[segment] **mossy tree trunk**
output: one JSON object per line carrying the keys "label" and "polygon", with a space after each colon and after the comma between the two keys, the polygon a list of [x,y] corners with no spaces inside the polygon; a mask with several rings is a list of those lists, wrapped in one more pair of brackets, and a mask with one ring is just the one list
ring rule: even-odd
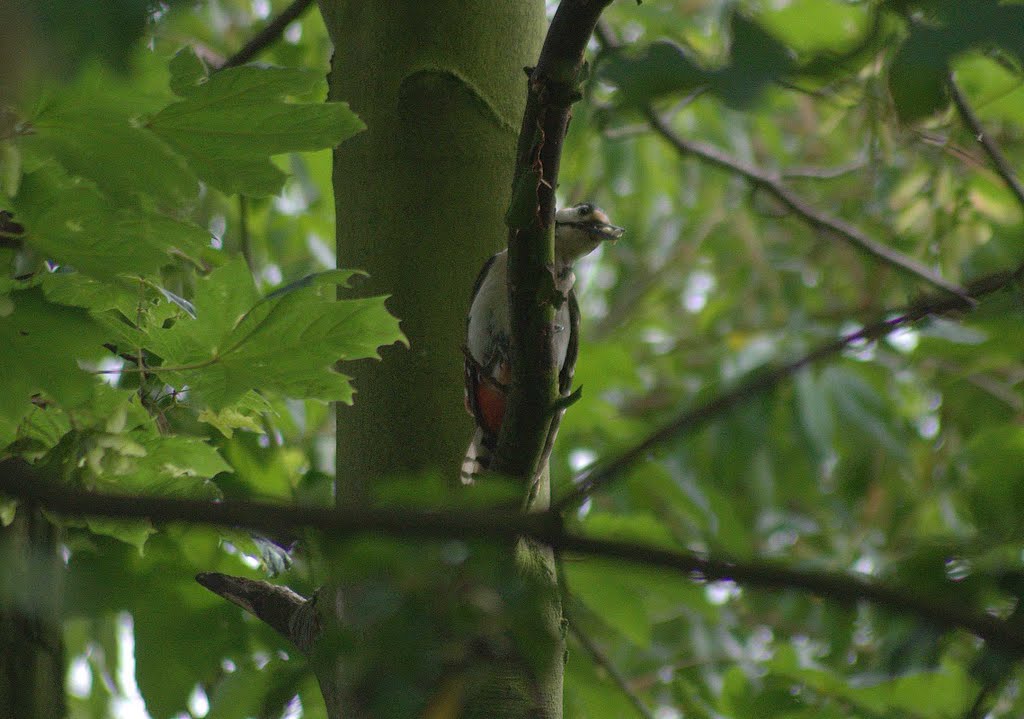
{"label": "mossy tree trunk", "polygon": [[[371,274],[366,291],[392,295],[388,308],[401,319],[411,347],[388,349],[383,361],[358,368],[356,404],[337,408],[338,502],[346,506],[373,501],[375,483],[399,473],[437,471],[454,481],[473,426],[463,410],[462,347],[470,290],[483,260],[504,246],[507,236],[505,221],[526,90],[524,68],[537,62],[546,22],[542,0],[448,0],[371,3],[321,0],[320,6],[335,47],[330,80],[330,99],[347,101],[367,124],[367,131],[337,148],[334,165],[338,266],[362,268]],[[460,715],[467,717],[561,717],[563,643],[554,641],[542,671],[498,662],[484,671],[485,680],[466,689]],[[343,671],[322,668],[318,670],[332,716],[360,716],[357,700],[338,689]],[[516,554],[521,573],[554,586],[552,558],[540,548],[522,544]],[[535,607],[556,637],[561,617],[556,599]]]}
{"label": "mossy tree trunk", "polygon": [[369,290],[392,295],[388,308],[400,318],[411,348],[389,348],[382,363],[367,362],[358,372],[356,403],[338,410],[339,501],[369,496],[374,479],[400,471],[433,469],[455,476],[472,428],[463,408],[461,346],[464,342],[465,316],[473,281],[484,260],[504,245],[507,232],[504,221],[513,169],[516,138],[524,106],[526,82],[523,67],[535,63],[543,36],[544,9],[542,0],[444,0],[373,3],[323,0],[320,5],[336,49],[329,84],[332,99],[347,101],[367,124],[367,130],[338,148],[335,154],[334,181],[339,266],[363,268],[370,273]]}
{"label": "mossy tree trunk", "polygon": [[35,719],[62,719],[65,715],[63,629],[60,604],[63,567],[59,554],[59,530],[37,510],[22,505],[9,526],[0,528],[0,717],[31,717]]}

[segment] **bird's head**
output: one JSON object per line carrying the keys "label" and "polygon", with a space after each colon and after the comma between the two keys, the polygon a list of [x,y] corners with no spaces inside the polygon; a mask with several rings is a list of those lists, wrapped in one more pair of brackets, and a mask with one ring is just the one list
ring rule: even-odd
{"label": "bird's head", "polygon": [[624,232],[623,228],[610,224],[608,216],[599,208],[592,204],[585,203],[558,210],[555,215],[555,251],[557,260],[567,267],[572,265],[577,260],[593,251],[601,242],[617,240]]}

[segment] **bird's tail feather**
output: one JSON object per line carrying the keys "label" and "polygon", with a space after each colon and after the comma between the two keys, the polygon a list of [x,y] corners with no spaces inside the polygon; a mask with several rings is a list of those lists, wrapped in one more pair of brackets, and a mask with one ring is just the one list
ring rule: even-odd
{"label": "bird's tail feather", "polygon": [[490,463],[492,455],[485,440],[485,435],[482,429],[478,427],[474,433],[461,466],[460,477],[462,484],[467,485],[474,483],[474,477],[486,469]]}

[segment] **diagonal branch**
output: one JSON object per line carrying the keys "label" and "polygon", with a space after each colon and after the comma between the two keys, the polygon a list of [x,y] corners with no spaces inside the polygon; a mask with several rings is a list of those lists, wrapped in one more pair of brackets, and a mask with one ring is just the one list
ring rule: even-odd
{"label": "diagonal branch", "polygon": [[580,628],[577,622],[569,620],[568,627],[570,633],[587,653],[595,664],[606,672],[616,686],[634,708],[639,716],[645,719],[655,719],[655,714],[644,704],[642,700],[630,686],[626,679],[607,655],[598,647],[587,633]]}
{"label": "diagonal branch", "polygon": [[239,50],[225,61],[218,69],[224,69],[241,65],[251,60],[281,37],[289,24],[300,17],[312,4],[314,0],[295,0],[286,8],[263,29],[254,36]]}
{"label": "diagonal branch", "polygon": [[667,121],[657,115],[653,109],[648,108],[644,111],[654,131],[675,148],[680,154],[696,156],[708,163],[743,177],[753,185],[771,195],[803,221],[818,231],[847,243],[884,264],[960,298],[963,305],[971,303],[964,290],[916,260],[872,238],[857,227],[841,219],[821,211],[784,183],[778,175],[744,162],[709,144],[682,138],[670,127]]}
{"label": "diagonal branch", "polygon": [[[847,243],[869,256],[906,274],[960,298],[962,304],[969,306],[973,303],[963,288],[947,280],[918,261],[874,239],[855,226],[820,210],[784,183],[781,176],[743,161],[710,144],[683,138],[672,129],[669,123],[648,106],[642,110],[652,129],[682,155],[692,155],[707,163],[742,177],[755,187],[768,193],[807,224],[826,235]],[[610,29],[599,25],[596,35],[605,48],[615,48],[616,43]]]}
{"label": "diagonal branch", "polygon": [[1024,208],[1024,188],[1010,164],[990,135],[986,133],[980,120],[956,83],[952,73],[948,76],[947,85],[950,95],[963,122],[982,146],[995,167],[998,174],[1014,195],[1021,207]]}
{"label": "diagonal branch", "polygon": [[594,664],[604,670],[613,682],[634,708],[637,714],[644,719],[655,719],[655,715],[646,705],[637,693],[633,689],[624,675],[618,669],[608,656],[600,649],[587,632],[582,629],[576,616],[574,599],[566,580],[566,574],[560,558],[557,561],[557,572],[562,600],[563,619],[567,625],[569,632],[589,655]]}
{"label": "diagonal branch", "polygon": [[497,472],[530,481],[537,473],[555,412],[553,408],[558,395],[557,369],[552,362],[552,323],[560,296],[554,275],[554,204],[562,146],[571,114],[571,105],[581,97],[579,90],[585,50],[601,12],[612,0],[561,0],[548,30],[536,68],[529,70],[527,102],[517,147],[511,202],[505,219],[509,227],[508,270],[512,344],[512,387],[491,469]]}
{"label": "diagonal branch", "polygon": [[844,604],[866,601],[884,609],[898,613],[910,613],[939,628],[961,628],[991,643],[994,648],[1000,649],[1016,657],[1024,656],[1024,627],[1021,622],[1001,620],[989,614],[963,610],[952,597],[941,598],[935,595],[916,595],[906,590],[855,576],[824,571],[791,568],[772,561],[733,561],[690,552],[663,549],[622,541],[594,538],[564,533],[551,543],[564,552],[594,557],[615,558],[632,564],[677,571],[691,578],[706,581],[729,581],[766,590],[795,590]]}
{"label": "diagonal branch", "polygon": [[[649,452],[674,437],[703,427],[729,410],[757,396],[773,390],[802,369],[838,354],[855,343],[879,339],[901,327],[912,324],[927,317],[963,309],[963,301],[960,297],[943,294],[920,297],[901,313],[887,313],[886,318],[869,324],[857,331],[823,343],[797,359],[773,368],[756,372],[707,402],[685,412],[615,458],[586,470],[575,478],[575,487],[552,504],[555,511],[562,511],[578,505],[596,491],[609,485]],[[973,303],[1024,278],[1024,264],[1015,271],[998,273],[981,278],[970,285],[967,295]]]}
{"label": "diagonal branch", "polygon": [[[420,511],[394,508],[347,510],[291,507],[261,502],[208,502],[173,498],[109,495],[79,490],[53,481],[21,460],[0,461],[0,493],[58,514],[76,517],[91,516],[219,526],[271,532],[292,531],[305,527],[328,532],[335,538],[361,535],[513,541],[526,535],[558,551],[581,556],[606,558],[680,573],[689,578],[707,581],[728,580],[770,591],[795,590],[845,604],[866,601],[893,612],[913,615],[942,629],[963,629],[1016,657],[1024,657],[1024,634],[1020,621],[1001,620],[984,613],[979,613],[957,601],[955,592],[923,596],[867,579],[825,571],[795,569],[770,561],[733,561],[685,551],[656,548],[630,542],[595,538],[568,533],[555,512],[525,513],[494,511]],[[285,604],[294,604],[295,597],[284,597]]]}
{"label": "diagonal branch", "polygon": [[205,572],[197,575],[195,580],[202,586],[236,605],[267,624],[280,634],[294,643],[304,652],[308,653],[312,645],[311,637],[304,636],[295,631],[296,619],[303,611],[309,601],[285,586],[275,585],[265,581],[233,576],[215,572]]}

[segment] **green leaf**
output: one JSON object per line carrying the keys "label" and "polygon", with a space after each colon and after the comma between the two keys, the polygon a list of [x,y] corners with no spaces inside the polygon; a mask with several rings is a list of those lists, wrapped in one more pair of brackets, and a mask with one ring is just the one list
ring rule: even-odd
{"label": "green leaf", "polygon": [[792,53],[780,42],[756,23],[739,13],[733,13],[730,23],[731,44],[729,62],[716,69],[706,69],[693,59],[689,51],[671,42],[661,41],[653,43],[637,56],[618,51],[601,65],[601,76],[618,87],[626,104],[645,105],[663,95],[689,93],[704,85],[732,107],[749,108],[769,84],[794,72],[795,64]]}
{"label": "green leaf", "polygon": [[122,283],[109,283],[100,281],[78,272],[56,272],[43,275],[40,285],[48,300],[56,303],[84,308],[101,313],[108,310],[118,310],[126,317],[132,317],[137,314],[139,302],[139,292],[128,288]]}
{"label": "green leaf", "polygon": [[104,477],[107,482],[115,482],[119,491],[177,496],[189,498],[208,499],[217,497],[219,492],[206,480],[222,472],[231,472],[231,468],[215,448],[201,438],[176,435],[167,436],[155,435],[151,432],[133,433],[129,438],[136,441],[141,451],[118,464],[110,476]]}
{"label": "green leaf", "polygon": [[162,205],[172,202],[184,202],[193,199],[198,191],[198,182],[181,157],[149,130],[134,123],[131,116],[132,105],[108,91],[86,87],[56,96],[29,120],[33,132],[20,140],[24,147],[42,158],[52,157],[71,175],[90,179],[102,193],[118,201],[137,201],[140,194],[156,200]]}
{"label": "green leaf", "polygon": [[244,429],[261,434],[265,432],[262,422],[262,415],[273,412],[271,405],[266,399],[253,390],[244,394],[241,399],[232,405],[217,411],[205,409],[197,416],[198,421],[207,423],[215,427],[227,438],[231,438],[235,429]]}
{"label": "green leaf", "polygon": [[823,459],[831,453],[834,430],[833,413],[827,390],[812,369],[807,369],[798,373],[795,378],[795,384],[799,424],[819,460]]}
{"label": "green leaf", "polygon": [[196,88],[208,80],[208,69],[205,63],[196,54],[192,46],[186,46],[176,53],[169,64],[170,78],[170,88],[178,97],[186,97]]}
{"label": "green leaf", "polygon": [[298,447],[260,446],[253,434],[238,434],[225,447],[225,456],[236,474],[235,479],[245,485],[244,497],[254,497],[284,499],[291,500],[308,464],[305,454]]}
{"label": "green leaf", "polygon": [[102,518],[91,518],[86,521],[87,528],[94,533],[112,537],[136,548],[141,555],[144,550],[145,544],[149,537],[157,532],[148,520],[134,521],[115,520]]}
{"label": "green leaf", "polygon": [[687,50],[671,42],[658,40],[635,55],[618,50],[600,65],[600,76],[618,87],[627,103],[642,105],[667,94],[691,92],[708,80],[708,73],[698,65]]}
{"label": "green leaf", "polygon": [[187,700],[198,681],[220,675],[220,668],[225,656],[240,658],[245,650],[244,641],[249,635],[242,622],[242,612],[220,600],[223,606],[198,605],[196,601],[188,601],[175,590],[169,593],[153,594],[133,613],[136,643],[137,680],[148,710],[154,718],[175,716],[185,709]]}
{"label": "green leaf", "polygon": [[12,293],[9,297],[12,307],[7,314],[0,315],[0,396],[0,416],[15,425],[32,410],[31,398],[39,392],[66,409],[85,403],[92,395],[98,382],[96,378],[78,367],[76,360],[96,360],[107,354],[102,345],[104,333],[84,310],[54,304],[46,301],[41,290],[35,288]]}
{"label": "green leaf", "polygon": [[223,409],[253,389],[276,392],[289,397],[351,402],[352,390],[347,377],[334,371],[333,366],[339,360],[378,358],[378,347],[396,342],[405,342],[396,319],[387,312],[383,297],[347,300],[335,300],[336,286],[346,287],[352,271],[333,271],[311,276],[279,290],[255,303],[247,312],[240,310],[256,292],[244,262],[239,259],[216,270],[198,284],[196,295],[196,320],[181,320],[169,329],[152,334],[152,348],[165,359],[167,369],[154,369],[175,383],[185,384],[215,410]]}
{"label": "green leaf", "polygon": [[[26,24],[25,28],[34,30],[35,34],[29,36],[35,44],[42,44],[45,48],[33,48],[64,74],[72,72],[88,58],[95,57],[121,70],[125,70],[132,50],[146,29],[147,21],[152,16],[153,6],[150,0],[119,0],[115,3],[81,3],[50,0],[35,0],[31,2],[13,2],[15,11],[24,8],[33,22]],[[181,0],[168,0],[167,7],[176,4]],[[19,28],[15,22],[11,28]],[[19,19],[16,13],[12,19]]]}
{"label": "green leaf", "polygon": [[652,623],[644,601],[644,596],[648,590],[643,585],[636,582],[634,573],[615,564],[593,560],[563,562],[567,574],[566,581],[572,592],[606,623],[640,648],[650,647],[652,635]]}
{"label": "green leaf", "polygon": [[962,482],[968,490],[972,510],[976,521],[984,526],[987,533],[997,536],[1012,536],[1019,532],[1024,516],[1024,427],[1013,425],[989,425],[974,435],[957,458],[956,466]]}
{"label": "green leaf", "polygon": [[731,42],[730,51],[730,63],[711,77],[713,91],[732,107],[743,109],[751,107],[766,87],[780,79],[788,77],[796,69],[791,51],[758,24],[738,12],[732,15],[730,25]]}
{"label": "green leaf", "polygon": [[565,700],[566,716],[575,719],[583,719],[591,717],[630,717],[635,715],[635,710],[621,690],[616,687],[604,671],[596,666],[588,654],[577,645],[570,644],[565,667]]}
{"label": "green leaf", "polygon": [[226,192],[259,196],[273,194],[280,190],[286,176],[269,161],[271,155],[333,147],[366,127],[345,103],[285,103],[281,98],[288,95],[301,95],[310,91],[320,79],[316,71],[294,68],[237,67],[221,71],[203,81],[194,62],[179,55],[174,68],[173,87],[184,99],[165,108],[149,120],[147,126],[185,157],[194,171],[206,181]]}
{"label": "green leaf", "polygon": [[866,713],[882,716],[890,715],[894,712],[907,712],[917,716],[960,716],[973,699],[972,682],[962,667],[949,663],[934,671],[920,671],[888,679],[877,677],[864,677],[856,683],[844,681],[841,676],[820,669],[801,666],[791,646],[784,646],[769,665],[787,679],[797,681],[822,695],[846,699]]}
{"label": "green leaf", "polygon": [[195,255],[209,242],[209,234],[199,227],[155,213],[125,208],[107,199],[95,190],[83,185],[70,185],[56,181],[52,174],[40,171],[26,177],[16,202],[27,230],[26,242],[43,255],[62,265],[68,265],[99,280],[114,280],[123,275],[143,276],[156,274],[160,269],[172,263],[176,254]]}
{"label": "green leaf", "polygon": [[905,123],[914,123],[948,106],[949,100],[945,85],[948,72],[948,49],[944,48],[938,34],[919,28],[897,51],[890,62],[888,77],[889,89],[900,120]]}

